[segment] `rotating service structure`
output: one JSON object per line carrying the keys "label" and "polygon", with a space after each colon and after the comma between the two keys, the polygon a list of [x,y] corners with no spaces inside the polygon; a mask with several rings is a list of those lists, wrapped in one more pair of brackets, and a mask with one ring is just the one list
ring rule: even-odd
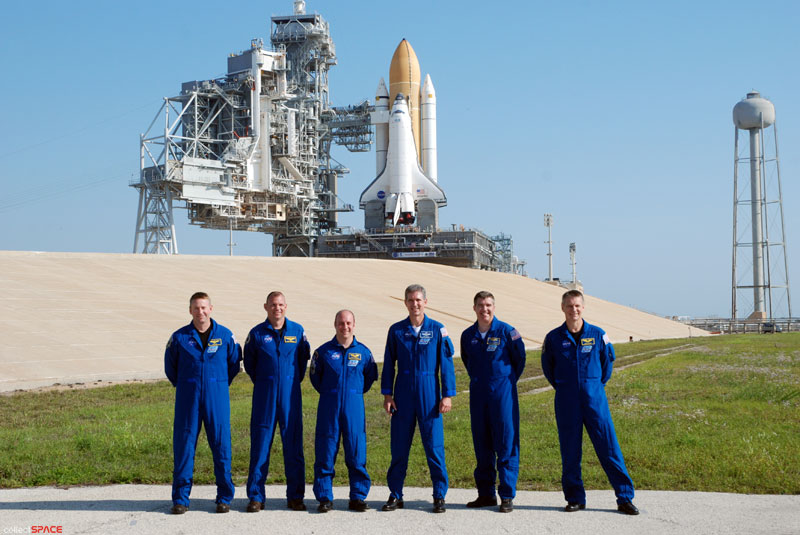
{"label": "rotating service structure", "polygon": [[223,78],[183,83],[180,95],[166,99],[147,132],[140,137],[140,178],[131,184],[140,193],[133,252],[178,254],[173,212],[174,204],[185,203],[190,223],[212,229],[257,231],[273,235],[273,256],[313,256],[318,235],[337,228],[337,212],[352,211],[352,206],[340,202],[337,196],[337,179],[348,170],[330,159],[331,143],[343,144],[351,151],[369,151],[372,139],[368,116],[369,102],[340,109],[329,106],[328,71],[337,62],[328,24],[320,14],[305,14],[305,2],[295,1],[294,15],[271,17],[271,51],[258,38],[251,41],[250,48],[227,58],[227,73]]}

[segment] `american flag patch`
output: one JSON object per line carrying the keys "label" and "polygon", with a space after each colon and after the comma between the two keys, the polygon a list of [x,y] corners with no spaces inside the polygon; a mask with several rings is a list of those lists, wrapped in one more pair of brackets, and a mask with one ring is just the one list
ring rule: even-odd
{"label": "american flag patch", "polygon": [[610,342],[610,340],[607,334],[604,333],[602,339],[605,344],[609,344]]}
{"label": "american flag patch", "polygon": [[512,341],[515,340],[517,340],[521,338],[521,336],[517,330],[515,329],[514,328],[511,332],[511,337]]}
{"label": "american flag patch", "polygon": [[441,336],[443,337],[447,337],[449,336],[447,331],[445,327],[442,327],[440,330]]}

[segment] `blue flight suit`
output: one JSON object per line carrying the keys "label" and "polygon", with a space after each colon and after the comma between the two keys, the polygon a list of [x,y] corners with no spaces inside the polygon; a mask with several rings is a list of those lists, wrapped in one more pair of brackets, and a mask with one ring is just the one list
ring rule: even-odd
{"label": "blue flight suit", "polygon": [[[452,359],[454,348],[445,328],[442,324],[425,316],[417,336],[408,318],[391,326],[387,337],[381,381],[381,392],[385,395],[392,395],[397,409],[391,417],[391,462],[387,475],[387,482],[392,496],[399,500],[403,498],[403,485],[407,470],[410,449],[416,424],[418,423],[433,485],[433,499],[444,498],[448,489],[448,478],[445,460],[443,422],[438,406],[442,397],[451,397],[456,395],[455,373]],[[441,374],[441,389],[439,380]]]}
{"label": "blue flight suit", "polygon": [[173,435],[173,447],[174,463],[172,493],[173,504],[188,506],[193,480],[193,471],[195,452],[201,426],[205,426],[208,443],[212,453],[217,490],[216,503],[230,504],[234,495],[234,487],[231,476],[231,462],[232,456],[231,439],[229,385],[240,370],[241,348],[230,331],[212,319],[206,349],[202,344],[200,336],[192,323],[174,332],[167,343],[164,359],[166,376],[176,389]]}
{"label": "blue flight suit", "polygon": [[345,463],[348,469],[351,500],[365,500],[372,483],[366,468],[366,455],[367,451],[364,401],[363,396],[378,378],[378,369],[370,350],[354,338],[350,346],[344,349],[335,338],[319,347],[312,357],[309,374],[311,384],[320,394],[318,405],[315,437],[314,494],[319,502],[333,501],[332,482],[335,475],[334,466],[339,447],[340,434],[345,453]]}
{"label": "blue flight suit", "polygon": [[279,426],[282,441],[288,500],[303,499],[305,489],[305,464],[303,446],[302,403],[300,384],[304,377],[310,354],[310,347],[301,325],[286,319],[282,330],[278,333],[267,320],[251,329],[244,346],[244,367],[254,384],[250,427],[251,447],[247,494],[250,501],[265,502],[265,483],[268,473],[271,448],[277,422]]}
{"label": "blue flight suit", "polygon": [[555,410],[562,460],[562,487],[567,502],[585,504],[586,498],[581,474],[582,434],[584,425],[600,462],[615,491],[618,504],[632,501],[634,497],[634,485],[628,473],[617,439],[605,391],[605,384],[611,378],[615,356],[613,347],[603,330],[584,321],[583,332],[579,340],[575,339],[564,323],[546,335],[541,357],[543,373],[555,390]]}
{"label": "blue flight suit", "polygon": [[494,318],[484,338],[480,335],[477,322],[462,332],[461,340],[461,358],[470,377],[470,409],[471,425],[476,461],[474,476],[479,496],[495,496],[495,479],[499,472],[498,492],[501,498],[514,499],[519,469],[520,440],[519,411],[517,392],[517,382],[524,369],[526,358],[525,347],[520,334],[510,325]]}

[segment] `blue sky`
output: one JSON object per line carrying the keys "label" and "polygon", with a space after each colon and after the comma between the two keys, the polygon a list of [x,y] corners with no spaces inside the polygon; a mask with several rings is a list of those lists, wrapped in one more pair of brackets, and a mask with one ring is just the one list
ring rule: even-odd
{"label": "blue sky", "polygon": [[[517,255],[528,261],[528,275],[542,280],[548,274],[543,213],[553,213],[554,275],[570,278],[568,244],[577,242],[578,275],[589,294],[661,315],[726,316],[730,311],[734,131],[731,108],[753,88],[776,104],[790,279],[800,284],[800,96],[799,52],[800,3],[764,1],[756,9],[750,2],[565,2],[509,1],[500,3],[409,0],[401,5],[388,2],[308,0],[307,11],[321,13],[330,23],[339,63],[329,73],[332,104],[349,105],[373,96],[380,76],[388,77],[389,60],[400,39],[407,38],[435,84],[438,102],[439,182],[449,198],[439,215],[442,227],[453,223],[513,235]],[[0,202],[0,249],[58,251],[131,252],[138,197],[128,183],[138,175],[138,141],[165,97],[179,94],[181,82],[224,75],[227,54],[248,48],[252,37],[269,41],[270,16],[292,13],[292,1],[99,2],[99,1],[9,3],[0,22],[1,100],[0,165],[4,194]],[[350,153],[340,147],[333,155],[353,172],[340,181],[340,198],[353,204],[374,175],[374,153]],[[183,254],[227,254],[228,233],[190,227],[179,209],[177,233]],[[236,254],[270,254],[269,237],[238,232]],[[363,226],[363,212],[342,215],[343,225]]]}

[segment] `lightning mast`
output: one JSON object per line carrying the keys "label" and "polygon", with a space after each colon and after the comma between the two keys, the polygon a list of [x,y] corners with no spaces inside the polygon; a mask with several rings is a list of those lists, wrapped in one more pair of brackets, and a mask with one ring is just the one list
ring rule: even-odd
{"label": "lightning mast", "polygon": [[547,229],[548,235],[548,239],[546,243],[548,244],[548,278],[545,280],[552,282],[553,280],[553,272],[552,249],[552,239],[551,232],[553,224],[553,215],[545,213],[544,216],[544,225]]}

